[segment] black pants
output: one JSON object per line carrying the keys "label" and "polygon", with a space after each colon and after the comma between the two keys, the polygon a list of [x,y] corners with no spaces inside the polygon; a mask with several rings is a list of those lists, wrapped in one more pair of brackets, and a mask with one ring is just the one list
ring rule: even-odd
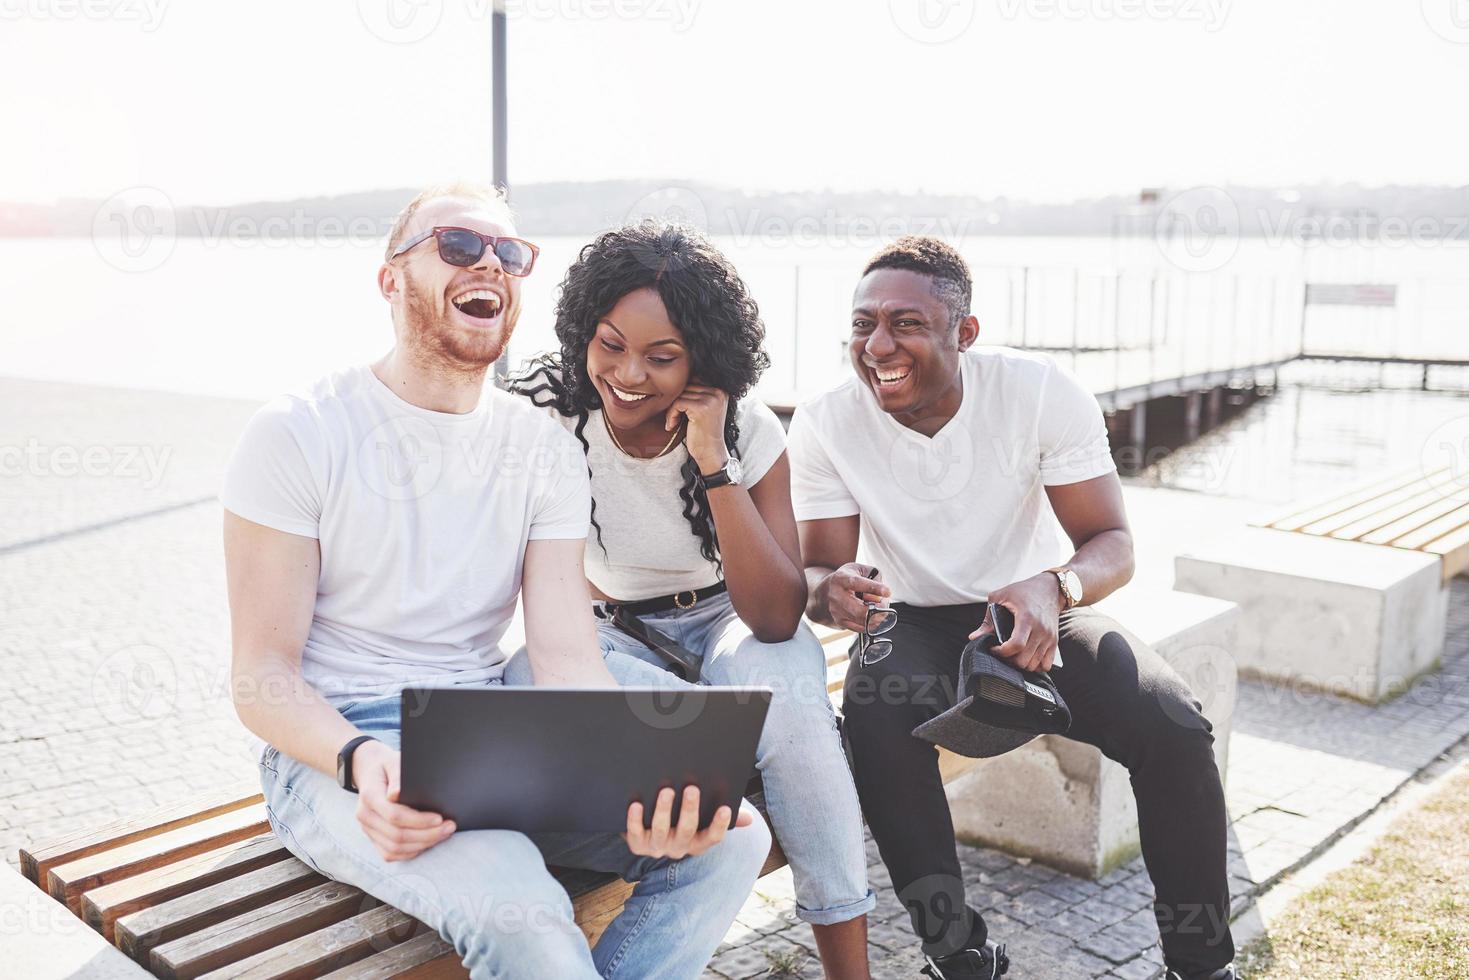
{"label": "black pants", "polygon": [[[1233,961],[1227,876],[1227,819],[1221,782],[1213,754],[1211,727],[1186,684],[1155,652],[1104,614],[1082,607],[1061,614],[1059,644],[1064,664],[1050,673],[1074,715],[1068,737],[1092,745],[1128,769],[1136,798],[1143,858],[1155,887],[1155,909],[1167,964],[1185,974],[1216,969]],[[929,955],[946,955],[986,936],[982,918],[967,905],[952,823],[934,745],[911,735],[912,728],[955,704],[958,662],[968,634],[983,621],[983,604],[921,608],[898,603],[898,625],[887,635],[895,644],[890,656],[865,668],[853,657],[845,681],[843,712],[862,809],[898,895]],[[1004,787],[996,792],[1024,792],[1024,787]]]}

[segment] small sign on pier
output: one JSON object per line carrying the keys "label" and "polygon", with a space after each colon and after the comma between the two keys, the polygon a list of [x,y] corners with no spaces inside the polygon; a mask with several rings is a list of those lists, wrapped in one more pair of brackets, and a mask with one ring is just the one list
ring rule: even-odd
{"label": "small sign on pier", "polygon": [[1306,284],[1305,305],[1327,305],[1394,308],[1396,300],[1396,285],[1372,284]]}

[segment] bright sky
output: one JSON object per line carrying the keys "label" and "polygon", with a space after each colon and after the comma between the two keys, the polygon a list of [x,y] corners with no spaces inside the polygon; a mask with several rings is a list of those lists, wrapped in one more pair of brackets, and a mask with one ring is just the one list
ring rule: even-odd
{"label": "bright sky", "polygon": [[[510,0],[511,182],[664,176],[764,189],[919,189],[1056,200],[1156,185],[1335,181],[1463,183],[1469,143],[1462,102],[1469,89],[1469,0],[622,0]],[[449,176],[488,177],[490,166],[490,0],[265,0],[230,4],[193,0],[0,0],[0,133],[0,200],[45,201],[61,196],[106,196],[140,183],[161,188],[177,203],[223,203],[419,184]]]}

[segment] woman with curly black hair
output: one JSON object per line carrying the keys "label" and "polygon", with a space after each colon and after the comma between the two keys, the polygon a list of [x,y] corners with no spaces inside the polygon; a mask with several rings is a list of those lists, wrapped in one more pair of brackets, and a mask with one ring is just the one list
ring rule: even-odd
{"label": "woman with curly black hair", "polygon": [[866,914],[876,902],[867,884],[860,810],[826,690],[823,647],[801,620],[807,596],[792,506],[783,427],[751,391],[768,362],[758,308],[730,263],[709,241],[686,229],[647,222],[604,233],[583,249],[564,277],[556,309],[557,352],[538,358],[510,387],[564,423],[581,441],[591,474],[593,534],[588,539],[585,568],[596,600],[600,639],[606,657],[632,657],[673,670],[689,682],[770,686],[774,694],[757,753],[771,822],[792,867],[799,916],[811,923],[828,977],[866,977]]}

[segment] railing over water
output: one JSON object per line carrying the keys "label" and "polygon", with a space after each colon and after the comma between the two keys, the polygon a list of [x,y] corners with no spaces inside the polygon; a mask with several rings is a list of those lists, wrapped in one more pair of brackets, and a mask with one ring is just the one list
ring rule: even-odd
{"label": "railing over water", "polygon": [[[1254,384],[1255,376],[1301,356],[1353,355],[1359,357],[1469,365],[1469,281],[1420,279],[1397,283],[1392,306],[1308,305],[1306,280],[1295,274],[1237,272],[1185,273],[1170,269],[990,265],[973,267],[975,312],[981,323],[981,342],[1049,352],[1080,377],[1108,408],[1123,408],[1137,400],[1218,386]],[[850,273],[837,280],[828,269],[798,267],[786,273],[794,330],[771,323],[772,379],[763,387],[779,400],[798,400],[847,376],[845,307],[849,304]]]}

